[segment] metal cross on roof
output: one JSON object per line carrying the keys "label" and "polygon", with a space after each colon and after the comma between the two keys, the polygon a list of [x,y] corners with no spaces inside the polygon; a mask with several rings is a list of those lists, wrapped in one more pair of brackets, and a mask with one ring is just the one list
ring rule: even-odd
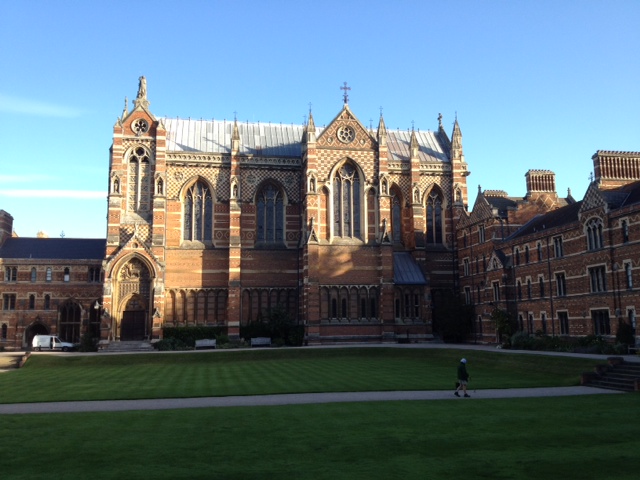
{"label": "metal cross on roof", "polygon": [[347,82],[345,81],[342,87],[339,88],[342,90],[344,90],[343,99],[345,105],[348,104],[348,94],[347,92],[351,90],[351,88],[347,86]]}

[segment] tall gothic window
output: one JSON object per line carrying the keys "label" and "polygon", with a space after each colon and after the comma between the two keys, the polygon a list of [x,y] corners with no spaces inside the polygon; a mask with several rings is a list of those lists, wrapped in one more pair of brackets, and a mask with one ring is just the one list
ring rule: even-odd
{"label": "tall gothic window", "polygon": [[184,201],[184,228],[183,239],[193,241],[208,242],[212,242],[213,220],[213,199],[211,191],[207,185],[200,181],[198,181],[187,190]]}
{"label": "tall gothic window", "polygon": [[402,243],[402,202],[400,196],[395,189],[392,192],[392,219],[391,217],[393,241],[395,243]]}
{"label": "tall gothic window", "polygon": [[594,250],[602,248],[604,243],[603,238],[603,227],[601,219],[591,219],[587,224],[586,230],[587,242],[587,250]]}
{"label": "tall gothic window", "polygon": [[426,240],[428,244],[442,244],[442,198],[439,193],[430,194],[427,200],[427,217]]}
{"label": "tall gothic window", "polygon": [[142,147],[136,147],[129,157],[129,167],[128,190],[127,194],[128,200],[128,208],[129,212],[134,212],[146,218],[151,212],[151,176],[150,159],[146,150]]}
{"label": "tall gothic window", "polygon": [[257,223],[257,241],[269,243],[282,243],[284,239],[284,210],[283,195],[281,191],[271,184],[267,184],[258,192],[256,200],[257,214],[256,225]]}
{"label": "tall gothic window", "polygon": [[361,238],[361,217],[360,213],[361,205],[361,187],[359,175],[355,167],[349,163],[345,163],[335,174],[333,180],[333,211],[334,235],[340,237],[350,237]]}

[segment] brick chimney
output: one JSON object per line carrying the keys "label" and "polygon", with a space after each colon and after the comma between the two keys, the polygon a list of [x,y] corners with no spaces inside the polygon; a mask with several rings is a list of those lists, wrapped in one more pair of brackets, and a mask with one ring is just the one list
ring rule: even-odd
{"label": "brick chimney", "polygon": [[13,232],[13,217],[7,212],[3,210],[0,210],[0,246],[2,246],[6,240],[6,239],[11,237]]}

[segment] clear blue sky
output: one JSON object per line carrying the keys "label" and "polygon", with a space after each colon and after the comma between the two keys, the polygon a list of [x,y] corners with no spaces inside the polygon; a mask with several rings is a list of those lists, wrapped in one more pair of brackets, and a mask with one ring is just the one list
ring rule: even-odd
{"label": "clear blue sky", "polygon": [[640,2],[635,0],[435,1],[418,0],[370,1],[331,0],[209,1],[122,1],[4,0],[0,6],[0,207],[14,216],[14,228],[20,236],[35,236],[40,229],[53,236],[100,238],[106,235],[106,200],[108,164],[113,125],[123,109],[124,97],[135,98],[139,75],[146,75],[151,110],[156,116],[231,119],[280,123],[302,123],[311,103],[316,125],[328,124],[342,107],[341,85],[346,80],[351,88],[349,106],[365,125],[376,124],[382,107],[387,128],[436,130],[438,113],[450,133],[456,114],[462,130],[465,156],[471,171],[468,181],[471,207],[478,188],[506,190],[512,196],[524,196],[527,169],[553,169],[558,193],[565,197],[569,187],[576,200],[584,196],[592,169],[591,156],[598,150],[640,151]]}

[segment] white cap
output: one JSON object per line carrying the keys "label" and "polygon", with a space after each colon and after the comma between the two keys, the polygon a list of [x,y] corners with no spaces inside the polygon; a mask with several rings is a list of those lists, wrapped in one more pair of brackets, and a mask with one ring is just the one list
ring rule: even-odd
{"label": "white cap", "polygon": [[466,364],[467,362],[468,361],[464,358],[462,358],[461,360],[461,364],[462,363]]}

